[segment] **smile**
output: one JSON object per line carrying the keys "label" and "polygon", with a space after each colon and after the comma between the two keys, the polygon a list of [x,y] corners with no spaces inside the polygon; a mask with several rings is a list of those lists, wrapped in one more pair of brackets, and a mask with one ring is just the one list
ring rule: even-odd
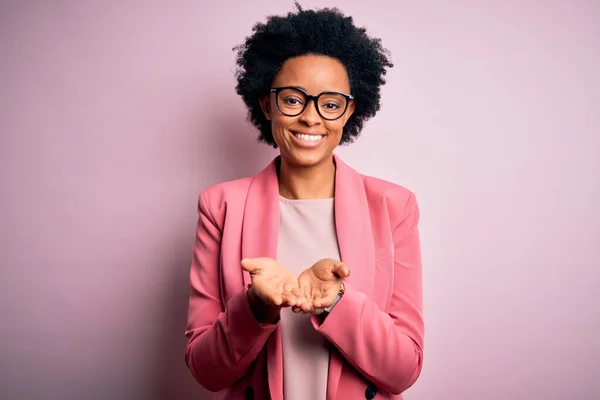
{"label": "smile", "polygon": [[293,136],[303,141],[316,143],[317,142],[321,140],[325,137],[324,135],[306,134],[304,133],[292,132]]}

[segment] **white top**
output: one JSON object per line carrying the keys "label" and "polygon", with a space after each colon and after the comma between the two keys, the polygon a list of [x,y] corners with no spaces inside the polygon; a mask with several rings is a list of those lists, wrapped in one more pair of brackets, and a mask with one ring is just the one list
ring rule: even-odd
{"label": "white top", "polygon": [[[277,258],[280,263],[298,275],[322,258],[340,259],[334,220],[334,199],[313,199],[291,200],[280,197],[280,222]],[[283,353],[284,400],[322,400],[326,399],[330,343],[315,330],[310,321],[310,315],[292,313],[291,308],[283,308],[281,312],[281,326]]]}

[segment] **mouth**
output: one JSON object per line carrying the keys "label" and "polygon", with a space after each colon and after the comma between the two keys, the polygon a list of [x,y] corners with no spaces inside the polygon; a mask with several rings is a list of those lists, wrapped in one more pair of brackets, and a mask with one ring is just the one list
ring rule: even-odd
{"label": "mouth", "polygon": [[297,139],[297,142],[299,142],[313,146],[314,146],[321,142],[326,136],[327,135],[311,133],[303,132],[291,131],[293,137]]}

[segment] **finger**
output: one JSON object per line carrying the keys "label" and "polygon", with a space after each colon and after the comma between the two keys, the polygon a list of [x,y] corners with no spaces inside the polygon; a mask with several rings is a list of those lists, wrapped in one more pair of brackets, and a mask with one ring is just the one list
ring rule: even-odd
{"label": "finger", "polygon": [[308,310],[305,311],[305,310],[300,309],[299,313],[303,314],[304,315],[318,315],[324,312],[324,307],[316,308],[313,307]]}
{"label": "finger", "polygon": [[294,288],[291,293],[296,297],[298,304],[300,304],[306,301],[306,297],[301,289],[297,288]]}
{"label": "finger", "polygon": [[335,262],[333,267],[332,272],[338,276],[343,279],[348,277],[350,273],[350,271],[348,267],[343,263],[339,261]]}
{"label": "finger", "polygon": [[274,294],[270,296],[269,297],[270,302],[276,306],[281,306],[283,302],[283,300],[282,296],[277,294]]}
{"label": "finger", "polygon": [[241,260],[241,265],[244,270],[249,272],[251,273],[258,269],[258,266],[254,259],[250,258],[246,258]]}
{"label": "finger", "polygon": [[312,304],[313,309],[314,308],[323,308],[327,307],[331,305],[335,299],[335,297],[332,298],[329,296],[326,297],[323,297],[319,299],[315,299]]}
{"label": "finger", "polygon": [[310,312],[312,308],[312,302],[310,301],[308,301],[301,304],[300,305],[301,310],[304,312]]}
{"label": "finger", "polygon": [[305,285],[298,288],[293,289],[292,292],[297,298],[299,302],[299,304],[302,303],[309,301],[310,297],[310,292],[309,288]]}
{"label": "finger", "polygon": [[282,304],[286,306],[294,306],[298,304],[297,298],[291,293],[289,292],[282,294]]}

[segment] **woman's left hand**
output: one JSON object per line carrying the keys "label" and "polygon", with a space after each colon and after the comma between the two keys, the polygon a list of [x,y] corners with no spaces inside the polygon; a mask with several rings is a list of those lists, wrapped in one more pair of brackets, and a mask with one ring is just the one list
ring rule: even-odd
{"label": "woman's left hand", "polygon": [[292,311],[314,314],[319,314],[333,303],[339,292],[343,280],[349,276],[350,270],[345,264],[340,261],[326,258],[318,261],[312,266],[304,271],[298,278],[299,287],[307,301],[300,306],[294,306]]}

